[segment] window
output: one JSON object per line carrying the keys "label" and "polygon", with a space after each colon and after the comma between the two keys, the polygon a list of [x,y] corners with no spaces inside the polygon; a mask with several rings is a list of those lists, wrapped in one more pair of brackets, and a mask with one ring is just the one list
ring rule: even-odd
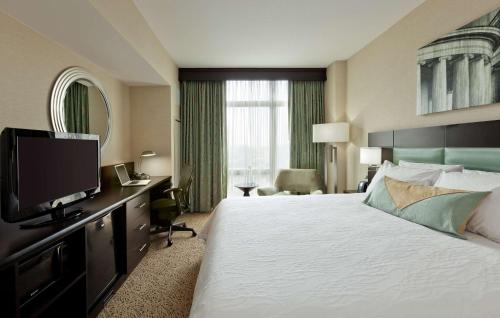
{"label": "window", "polygon": [[288,81],[228,81],[226,85],[228,160],[228,196],[235,195],[241,195],[241,191],[235,188],[237,184],[254,182],[260,186],[271,186],[279,169],[289,167],[289,159],[290,155],[288,121]]}

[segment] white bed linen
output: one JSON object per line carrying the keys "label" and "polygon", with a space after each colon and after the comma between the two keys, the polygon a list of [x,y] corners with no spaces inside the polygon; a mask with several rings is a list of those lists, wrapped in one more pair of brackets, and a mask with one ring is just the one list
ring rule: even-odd
{"label": "white bed linen", "polygon": [[475,234],[467,233],[468,240],[457,239],[361,204],[363,194],[340,195],[231,198],[221,202],[209,222],[207,244],[195,291],[191,312],[192,318],[283,317],[291,318],[298,317],[420,317],[500,317],[500,245]]}

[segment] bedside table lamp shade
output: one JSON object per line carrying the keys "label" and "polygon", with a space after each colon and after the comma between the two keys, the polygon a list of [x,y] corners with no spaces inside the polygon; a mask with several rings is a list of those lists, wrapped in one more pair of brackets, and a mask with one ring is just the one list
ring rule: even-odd
{"label": "bedside table lamp shade", "polygon": [[371,180],[376,173],[378,169],[382,162],[382,148],[378,147],[360,147],[360,163],[368,165],[368,172],[366,177],[366,181],[361,181],[359,186],[358,184],[358,190],[363,182],[364,189],[366,192],[366,186]]}
{"label": "bedside table lamp shade", "polygon": [[362,164],[366,164],[370,166],[377,166],[381,164],[382,158],[382,149],[378,147],[361,147],[360,150],[360,163]]}
{"label": "bedside table lamp shade", "polygon": [[[313,143],[341,143],[349,141],[349,123],[345,122],[339,122],[335,123],[331,123],[319,124],[313,125]],[[330,155],[330,162],[334,161],[336,174],[335,173],[334,188],[334,192],[337,193],[338,166],[337,161],[337,147],[329,145],[328,148],[333,155],[334,156]],[[327,179],[327,170],[325,166],[325,183]]]}
{"label": "bedside table lamp shade", "polygon": [[140,173],[141,176],[149,178],[150,177],[141,171],[143,158],[151,157],[156,156],[156,152],[151,150],[146,150],[141,153],[137,171],[142,173]]}

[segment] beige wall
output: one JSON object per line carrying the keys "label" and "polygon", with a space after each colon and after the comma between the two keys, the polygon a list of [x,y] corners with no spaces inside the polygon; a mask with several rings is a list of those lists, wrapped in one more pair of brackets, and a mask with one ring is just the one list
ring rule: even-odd
{"label": "beige wall", "polygon": [[[347,61],[336,61],[327,68],[327,80],[325,84],[325,118],[326,122],[341,122],[346,120],[346,113],[347,73]],[[347,145],[342,143],[336,145],[338,149],[338,192],[343,192],[346,188],[346,184],[347,178],[346,173]],[[334,193],[334,183],[336,171],[334,164],[328,161],[327,166],[327,187],[328,193]]]}
{"label": "beige wall", "polygon": [[132,152],[137,164],[140,159],[139,155],[145,150],[152,150],[156,152],[158,156],[152,157],[144,158],[141,167],[141,172],[153,175],[171,175],[172,171],[171,136],[170,86],[145,86],[143,87],[130,87],[130,101],[132,113],[132,132],[133,136],[132,143]]}
{"label": "beige wall", "polygon": [[351,123],[351,142],[348,147],[347,166],[348,188],[354,188],[359,180],[365,176],[366,168],[359,165],[359,147],[367,145],[367,133],[375,131],[487,120],[500,119],[500,104],[424,116],[416,116],[416,53],[418,48],[500,6],[500,0],[483,0],[479,1],[461,0],[428,0],[347,61],[347,103],[346,110],[347,118]]}
{"label": "beige wall", "polygon": [[113,129],[110,142],[103,151],[102,158],[103,165],[132,160],[130,149],[131,137],[129,128],[130,124],[129,87],[112,77],[108,73],[77,54],[43,37],[7,15],[0,13],[0,130],[8,126],[12,127],[51,130],[49,107],[50,95],[53,83],[61,71],[68,67],[78,65],[86,68],[100,80],[108,94],[113,108]]}
{"label": "beige wall", "polygon": [[[170,127],[176,127],[175,120],[180,118],[179,103],[180,105],[179,95],[178,68],[161,43],[156,37],[144,18],[131,0],[89,0],[92,4],[134,48],[165,80],[170,85]],[[178,178],[178,169],[176,169],[179,159],[179,154],[174,152],[178,147],[180,140],[175,138],[176,134],[171,130],[171,144],[176,146],[171,146],[171,171],[173,171],[174,183]]]}

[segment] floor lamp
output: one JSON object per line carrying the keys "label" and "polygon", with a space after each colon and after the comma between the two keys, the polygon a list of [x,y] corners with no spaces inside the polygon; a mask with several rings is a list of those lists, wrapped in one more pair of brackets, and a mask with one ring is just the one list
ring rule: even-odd
{"label": "floor lamp", "polygon": [[[341,143],[349,141],[349,123],[345,122],[339,122],[335,123],[318,124],[313,125],[313,143]],[[327,152],[326,156],[330,159],[325,161],[325,184],[327,184],[327,162],[334,162],[335,168],[334,188],[334,192],[337,193],[338,191],[338,174],[337,151],[337,146],[328,144],[325,148],[326,153]]]}

